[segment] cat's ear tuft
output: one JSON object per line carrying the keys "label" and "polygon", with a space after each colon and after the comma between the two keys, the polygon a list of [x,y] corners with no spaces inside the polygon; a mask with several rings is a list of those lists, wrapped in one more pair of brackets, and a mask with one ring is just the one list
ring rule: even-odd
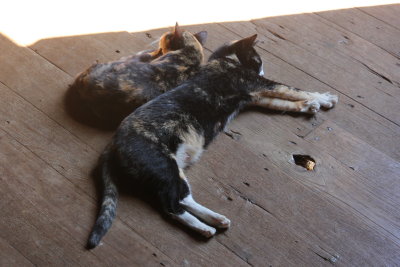
{"label": "cat's ear tuft", "polygon": [[173,36],[176,38],[180,38],[182,35],[182,30],[176,21],[176,24],[174,28]]}
{"label": "cat's ear tuft", "polygon": [[244,38],[234,42],[232,45],[232,47],[235,52],[242,51],[243,49],[246,50],[251,47],[253,47],[256,43],[257,34],[255,34],[249,37],[245,38]]}
{"label": "cat's ear tuft", "polygon": [[251,36],[246,38],[242,39],[243,44],[246,46],[254,46],[256,43],[257,34],[255,34]]}
{"label": "cat's ear tuft", "polygon": [[202,31],[200,32],[199,32],[195,34],[194,35],[198,41],[199,41],[201,45],[204,45],[207,39],[208,34],[207,31]]}

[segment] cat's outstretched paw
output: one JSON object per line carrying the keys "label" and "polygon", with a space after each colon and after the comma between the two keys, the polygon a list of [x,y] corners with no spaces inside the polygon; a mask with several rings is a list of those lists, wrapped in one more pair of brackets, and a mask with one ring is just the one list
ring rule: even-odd
{"label": "cat's outstretched paw", "polygon": [[212,227],[208,226],[200,230],[199,231],[200,234],[207,238],[210,238],[215,235],[216,231],[216,229]]}
{"label": "cat's outstretched paw", "polygon": [[215,219],[215,223],[214,226],[220,228],[226,229],[230,227],[231,221],[229,219],[222,215],[219,216],[219,217]]}
{"label": "cat's outstretched paw", "polygon": [[321,105],[320,104],[316,99],[312,99],[314,100],[310,100],[302,101],[302,106],[300,110],[300,112],[315,114],[316,113],[320,110]]}
{"label": "cat's outstretched paw", "polygon": [[328,92],[324,93],[313,93],[314,98],[315,96],[314,100],[318,101],[321,107],[328,109],[332,108],[333,106],[337,104],[338,100],[338,96],[336,95],[334,95]]}

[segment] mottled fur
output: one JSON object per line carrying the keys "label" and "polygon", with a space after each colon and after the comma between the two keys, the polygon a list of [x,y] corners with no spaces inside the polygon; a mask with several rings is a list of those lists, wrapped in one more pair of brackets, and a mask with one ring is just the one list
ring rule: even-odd
{"label": "mottled fur", "polygon": [[149,62],[163,55],[165,50],[162,49],[161,44],[165,43],[165,35],[163,35],[161,39],[160,37],[159,48],[155,49],[150,49],[141,51],[134,55],[133,55],[126,57],[121,58],[119,61],[136,61],[146,63],[144,62]]}
{"label": "mottled fur", "polygon": [[107,231],[115,215],[117,190],[114,184],[115,176],[111,175],[109,169],[113,168],[122,172],[122,177],[131,180],[137,187],[144,186],[154,194],[165,212],[192,229],[207,237],[213,236],[218,228],[228,228],[231,222],[224,216],[210,210],[195,202],[192,196],[188,180],[184,173],[184,169],[198,160],[202,152],[223,129],[241,108],[250,104],[259,104],[265,98],[263,94],[279,93],[281,85],[260,76],[262,72],[262,61],[253,47],[256,35],[223,46],[213,53],[208,63],[202,67],[198,74],[173,90],[167,92],[137,109],[122,122],[111,142],[103,153],[101,161],[105,189],[102,209],[89,238],[88,247],[94,248]]}
{"label": "mottled fur", "polygon": [[94,120],[101,121],[108,125],[118,125],[122,119],[138,107],[161,94],[175,87],[193,75],[197,72],[203,60],[203,51],[202,44],[206,41],[207,32],[200,32],[194,35],[187,31],[183,31],[176,25],[174,31],[165,33],[160,39],[159,48],[153,51],[144,51],[136,55],[105,63],[96,63],[77,76],[70,90],[80,104],[85,109],[79,113],[90,113]]}

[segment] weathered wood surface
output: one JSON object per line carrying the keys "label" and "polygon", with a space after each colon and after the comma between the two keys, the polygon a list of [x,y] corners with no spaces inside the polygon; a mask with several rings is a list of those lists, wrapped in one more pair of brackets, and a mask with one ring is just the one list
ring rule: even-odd
{"label": "weathered wood surface", "polygon": [[[44,39],[28,47],[19,47],[6,37],[0,35],[0,195],[2,215],[0,219],[0,266],[63,265],[107,265],[130,266],[134,265],[233,266],[317,266],[333,264],[344,266],[392,266],[400,264],[400,151],[400,93],[400,31],[399,4],[259,19],[251,21],[186,26],[193,32],[207,30],[209,34],[205,51],[207,56],[222,43],[257,33],[260,41],[257,48],[264,61],[266,76],[286,84],[311,91],[328,91],[340,95],[339,105],[331,110],[312,117],[257,110],[246,110],[230,125],[235,139],[221,134],[196,166],[187,171],[195,197],[200,202],[232,219],[232,228],[207,241],[202,239],[162,216],[151,206],[134,197],[122,195],[116,219],[102,246],[87,252],[84,246],[97,212],[97,198],[96,187],[91,175],[99,154],[109,140],[112,132],[102,131],[77,122],[66,113],[64,102],[65,91],[75,76],[94,62],[114,60],[149,47],[166,29],[160,29],[136,33],[122,32]],[[311,155],[318,162],[315,171],[310,172],[294,164],[292,155],[297,153]]]}

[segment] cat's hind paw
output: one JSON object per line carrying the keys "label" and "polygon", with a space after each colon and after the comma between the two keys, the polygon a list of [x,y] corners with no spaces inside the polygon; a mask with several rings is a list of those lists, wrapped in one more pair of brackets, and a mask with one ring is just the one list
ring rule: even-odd
{"label": "cat's hind paw", "polygon": [[216,229],[212,227],[208,226],[200,230],[199,231],[200,234],[207,238],[210,238],[215,235],[216,231]]}
{"label": "cat's hind paw", "polygon": [[220,215],[220,216],[216,221],[214,225],[215,226],[219,228],[221,228],[226,229],[230,227],[231,221],[229,219],[222,215]]}

